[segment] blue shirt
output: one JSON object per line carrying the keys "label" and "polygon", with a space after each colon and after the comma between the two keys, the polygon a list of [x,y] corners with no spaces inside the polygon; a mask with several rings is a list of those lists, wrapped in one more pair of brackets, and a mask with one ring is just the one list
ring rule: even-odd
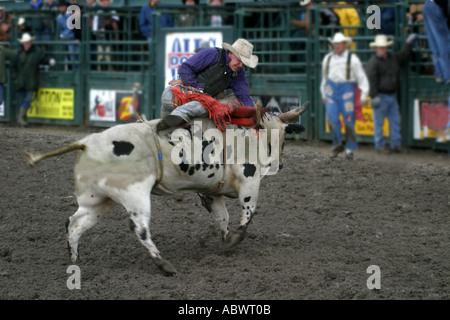
{"label": "blue shirt", "polygon": [[[150,8],[150,5],[146,5],[141,8],[139,19],[139,25],[141,33],[145,38],[151,38],[152,36],[152,14],[155,10],[154,8]],[[173,27],[173,20],[171,15],[169,14],[162,14],[160,17],[160,27]]]}
{"label": "blue shirt", "polygon": [[[206,48],[201,50],[187,60],[179,67],[178,72],[179,76],[187,86],[191,86],[195,88],[203,88],[197,81],[196,74],[213,65],[219,60],[219,51],[215,48]],[[231,89],[239,101],[244,106],[255,106],[250,96],[248,83],[244,69],[241,69],[238,73],[236,77],[234,77],[227,89]],[[226,71],[230,73],[234,72],[228,66],[230,59],[226,54]]]}
{"label": "blue shirt", "polygon": [[71,13],[63,15],[63,14],[58,15],[57,20],[57,26],[60,33],[60,38],[66,40],[74,40],[75,36],[73,30],[68,28],[67,24],[67,20],[73,15]]}

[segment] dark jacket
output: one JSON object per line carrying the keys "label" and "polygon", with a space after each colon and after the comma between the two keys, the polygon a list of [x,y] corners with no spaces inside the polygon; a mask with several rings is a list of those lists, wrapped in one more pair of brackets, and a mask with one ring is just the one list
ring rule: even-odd
{"label": "dark jacket", "polygon": [[409,58],[411,51],[411,44],[406,44],[402,50],[402,51],[395,53],[388,52],[386,58],[381,58],[376,55],[370,58],[365,67],[366,72],[370,86],[369,96],[373,98],[377,96],[379,93],[392,94],[396,92],[399,86],[399,74],[401,68]]}
{"label": "dark jacket", "polygon": [[39,87],[39,65],[44,64],[49,64],[49,59],[43,51],[39,48],[34,45],[32,45],[28,52],[24,52],[23,47],[15,56],[12,61],[11,66],[13,70],[12,74],[14,83],[16,90],[22,89],[36,91]]}

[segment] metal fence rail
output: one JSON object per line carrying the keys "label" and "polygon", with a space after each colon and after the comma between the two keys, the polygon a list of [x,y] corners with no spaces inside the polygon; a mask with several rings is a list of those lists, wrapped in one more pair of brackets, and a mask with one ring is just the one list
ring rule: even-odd
{"label": "metal fence rail", "polygon": [[[360,1],[356,4],[339,4],[329,0],[316,3],[310,11],[310,22],[307,29],[298,28],[291,21],[301,19],[306,13],[305,8],[298,5],[297,1],[238,2],[221,7],[198,6],[189,12],[183,5],[169,5],[158,9],[153,16],[153,34],[163,31],[157,18],[164,14],[172,15],[175,29],[181,20],[181,15],[189,13],[194,16],[192,30],[211,31],[211,16],[220,15],[224,25],[232,29],[233,40],[242,37],[248,39],[254,46],[254,52],[259,58],[258,68],[247,69],[251,94],[258,96],[266,95],[281,96],[297,96],[313,102],[309,110],[301,119],[307,125],[307,138],[330,139],[325,127],[325,118],[319,88],[321,80],[321,62],[325,54],[331,50],[328,39],[337,31],[350,32],[355,45],[350,49],[357,54],[364,64],[374,53],[368,46],[373,40],[376,30],[368,28],[367,23],[371,15],[366,9],[375,2],[367,0]],[[12,35],[9,47],[19,50],[17,23],[19,17],[25,17],[29,28],[36,27],[41,21],[41,29],[28,30],[37,37],[35,44],[45,49],[57,62],[54,68],[42,67],[41,77],[42,85],[75,89],[75,118],[70,121],[53,121],[64,124],[114,125],[115,121],[101,123],[88,119],[91,90],[124,89],[131,90],[135,82],[140,82],[142,89],[142,111],[149,118],[157,117],[161,83],[161,52],[164,42],[156,36],[150,42],[142,36],[139,27],[139,17],[140,7],[113,7],[114,12],[106,10],[102,12],[83,10],[82,15],[81,39],[77,41],[64,41],[59,38],[56,22],[58,12],[26,10],[12,10]],[[424,2],[417,0],[411,0],[392,4],[385,3],[379,4],[380,9],[394,9],[394,50],[400,50],[409,32],[414,31],[419,33],[410,62],[401,75],[401,89],[398,95],[402,114],[404,135],[409,145],[422,144],[410,138],[413,124],[411,106],[417,97],[440,98],[448,94],[444,89],[436,86],[432,77],[433,67],[431,54],[423,27],[423,23],[407,21],[406,13],[410,4]],[[355,9],[361,22],[358,26],[328,26],[320,24],[320,12],[321,8],[336,9]],[[96,17],[116,16],[120,22],[118,30],[109,29],[93,32],[92,21]],[[7,83],[7,116],[0,119],[4,121],[14,121],[14,87]],[[361,136],[359,140],[371,142],[372,136]],[[36,119],[38,123],[44,120]]]}

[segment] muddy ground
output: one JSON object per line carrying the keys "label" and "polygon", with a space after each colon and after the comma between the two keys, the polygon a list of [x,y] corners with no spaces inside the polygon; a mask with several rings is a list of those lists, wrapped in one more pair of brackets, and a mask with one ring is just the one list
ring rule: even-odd
{"label": "muddy ground", "polygon": [[[172,277],[163,276],[128,227],[128,216],[123,208],[117,207],[92,229],[86,232],[80,240],[80,259],[81,289],[68,290],[67,281],[72,273],[67,273],[70,262],[65,239],[65,220],[78,209],[74,195],[72,170],[77,152],[49,159],[32,168],[26,164],[24,150],[45,152],[58,148],[99,129],[32,125],[26,129],[0,123],[0,299],[271,299],[450,299],[450,159],[447,153],[429,150],[409,149],[407,153],[392,155],[377,155],[371,145],[361,145],[353,161],[329,159],[330,144],[324,142],[288,141],[285,150],[283,171],[263,179],[257,210],[244,241],[230,252],[223,251],[219,231],[209,213],[203,208],[198,195],[188,196],[181,203],[166,197],[152,197],[152,230],[154,242],[179,273]],[[369,266],[378,266],[380,271],[380,289],[368,289]],[[227,203],[231,219],[231,230],[236,227],[240,215],[238,201],[230,199]]]}

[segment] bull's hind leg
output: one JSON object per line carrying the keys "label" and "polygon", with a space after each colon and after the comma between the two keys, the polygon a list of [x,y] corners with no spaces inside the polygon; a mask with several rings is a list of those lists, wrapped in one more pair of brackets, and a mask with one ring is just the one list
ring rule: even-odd
{"label": "bull's hind leg", "polygon": [[78,247],[78,243],[81,236],[84,232],[94,226],[115,204],[111,199],[105,198],[100,199],[97,197],[95,203],[91,201],[84,201],[82,196],[78,198],[79,206],[78,210],[66,222],[67,241],[71,260],[75,263],[79,256]]}
{"label": "bull's hind leg", "polygon": [[142,184],[136,185],[132,188],[128,189],[124,192],[122,190],[122,202],[130,216],[130,229],[135,232],[138,239],[147,249],[155,264],[167,275],[172,275],[177,272],[170,262],[162,258],[161,254],[152,240],[150,230],[151,208],[150,194],[154,181],[150,185],[150,188],[148,184]]}
{"label": "bull's hind leg", "polygon": [[150,227],[150,220],[151,216],[150,207],[150,198],[148,195],[146,201],[140,200],[143,206],[140,208],[135,208],[131,210],[127,209],[130,214],[130,229],[134,231],[139,240],[147,249],[151,257],[156,265],[164,272],[169,275],[174,275],[176,272],[175,268],[167,260],[163,259],[159,251],[154,243],[151,238]]}

